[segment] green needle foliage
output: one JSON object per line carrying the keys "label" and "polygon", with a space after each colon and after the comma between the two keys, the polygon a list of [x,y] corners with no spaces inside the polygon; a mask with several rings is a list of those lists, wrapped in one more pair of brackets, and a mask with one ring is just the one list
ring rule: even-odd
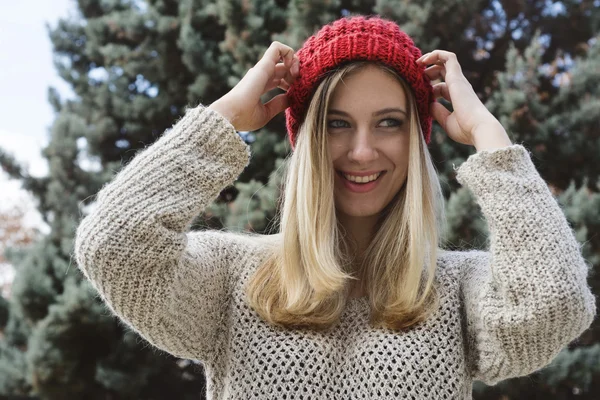
{"label": "green needle foliage", "polygon": [[[76,94],[73,99],[61,99],[54,88],[47,94],[56,114],[43,155],[49,162],[49,175],[36,179],[9,154],[0,150],[0,166],[37,198],[41,214],[52,230],[29,248],[7,252],[17,271],[10,300],[0,299],[0,395],[47,399],[197,399],[206,391],[202,363],[177,359],[157,350],[114,319],[75,266],[72,256],[74,235],[78,222],[94,204],[94,194],[134,157],[137,151],[150,145],[182,116],[186,106],[211,103],[232,88],[275,39],[296,48],[321,25],[344,15],[379,13],[398,22],[425,52],[438,48],[454,51],[475,91],[505,126],[514,143],[524,144],[532,153],[534,162],[562,207],[577,236],[590,267],[590,285],[600,294],[600,158],[600,8],[597,0],[542,1],[450,0],[444,2],[384,0],[377,1],[225,0],[77,0],[75,16],[47,29],[53,45],[56,70]],[[214,204],[195,220],[192,229],[223,228],[267,233],[276,230],[281,178],[290,149],[285,138],[284,117],[278,116],[259,132],[241,133],[252,147],[253,159],[236,184],[224,190]],[[600,325],[596,322],[579,340],[561,353],[550,367],[529,377],[506,381],[492,387],[477,383],[474,388],[475,399],[600,399]],[[487,248],[489,230],[470,192],[455,182],[455,170],[475,149],[453,143],[436,124],[430,147],[447,198],[447,249]]]}

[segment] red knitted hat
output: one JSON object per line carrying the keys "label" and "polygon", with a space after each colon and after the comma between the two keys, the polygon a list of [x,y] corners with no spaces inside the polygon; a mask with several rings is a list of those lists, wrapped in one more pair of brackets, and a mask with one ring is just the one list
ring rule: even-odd
{"label": "red knitted hat", "polygon": [[297,52],[300,63],[299,74],[287,93],[289,106],[286,110],[286,123],[289,141],[294,148],[299,126],[303,121],[312,95],[326,72],[348,61],[363,60],[378,61],[396,70],[412,88],[417,105],[421,125],[426,144],[430,141],[432,118],[429,111],[430,103],[434,100],[432,87],[428,77],[424,74],[425,66],[419,65],[415,62],[422,54],[408,35],[402,31],[396,23],[377,16],[370,17],[356,16],[337,20],[321,28],[315,35],[311,36]]}

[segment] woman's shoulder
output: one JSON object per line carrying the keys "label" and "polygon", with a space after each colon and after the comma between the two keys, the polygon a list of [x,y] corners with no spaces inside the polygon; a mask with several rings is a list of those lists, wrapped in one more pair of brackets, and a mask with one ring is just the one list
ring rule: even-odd
{"label": "woman's shoulder", "polygon": [[194,252],[209,248],[213,251],[217,252],[223,256],[234,256],[238,253],[247,256],[253,254],[260,254],[274,248],[280,241],[280,234],[267,235],[247,232],[236,232],[224,230],[200,230],[198,231],[189,231],[187,234],[188,241],[187,245],[189,251]]}
{"label": "woman's shoulder", "polygon": [[277,245],[280,235],[266,235],[218,230],[202,230],[198,231],[188,231],[187,236],[186,250],[184,254],[186,261],[197,268],[201,266],[210,266],[212,270],[226,269],[227,274],[234,279],[240,278],[240,274],[245,275],[254,270],[273,254],[273,250]]}
{"label": "woman's shoulder", "polygon": [[447,276],[449,275],[459,277],[469,270],[476,269],[485,269],[489,266],[491,254],[487,251],[479,250],[452,250],[438,249],[437,268],[438,274],[441,276]]}

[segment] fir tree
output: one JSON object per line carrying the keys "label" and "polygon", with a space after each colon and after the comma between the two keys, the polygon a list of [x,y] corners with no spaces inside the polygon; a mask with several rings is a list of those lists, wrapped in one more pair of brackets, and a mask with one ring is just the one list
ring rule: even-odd
{"label": "fir tree", "polygon": [[[63,20],[50,30],[59,74],[71,85],[77,98],[66,101],[50,90],[48,95],[57,113],[44,154],[51,166],[48,176],[34,179],[7,154],[0,152],[0,165],[38,198],[40,211],[52,230],[26,252],[12,252],[9,259],[18,269],[11,300],[0,302],[0,321],[4,337],[0,341],[0,394],[35,396],[51,399],[194,398],[205,391],[201,365],[171,357],[152,348],[111,316],[72,262],[73,235],[80,219],[94,203],[94,194],[134,157],[138,150],[151,144],[183,114],[187,106],[211,103],[232,88],[275,39],[296,48],[320,26],[343,15],[379,13],[398,22],[424,51],[442,48],[455,52],[469,81],[490,110],[502,121],[514,143],[522,143],[532,152],[534,163],[557,197],[577,235],[591,270],[590,284],[600,294],[600,281],[596,273],[600,263],[600,186],[597,157],[600,152],[600,47],[597,36],[600,29],[600,10],[592,0],[499,2],[494,0],[406,1],[381,0],[377,1],[339,0],[324,2],[292,0],[221,0],[215,3],[201,0],[78,0],[79,19]],[[282,175],[290,149],[285,140],[284,120],[282,114],[257,133],[240,132],[251,145],[254,158],[235,185],[224,190],[214,204],[196,220],[193,229],[222,228],[267,232],[276,227]],[[509,380],[493,387],[477,384],[474,389],[476,399],[521,398],[596,398],[600,395],[598,363],[599,327],[597,322],[578,341],[562,352],[551,366],[532,377]],[[454,169],[475,150],[453,142],[435,125],[430,148],[447,199],[447,249],[487,248],[489,231],[470,192],[456,182]]]}

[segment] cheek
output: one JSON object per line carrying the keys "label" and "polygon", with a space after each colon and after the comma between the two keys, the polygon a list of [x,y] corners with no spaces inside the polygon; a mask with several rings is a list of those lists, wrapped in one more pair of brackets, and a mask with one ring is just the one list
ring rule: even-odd
{"label": "cheek", "polygon": [[403,170],[407,168],[408,164],[409,151],[408,142],[404,140],[397,140],[395,141],[389,141],[384,148],[385,153],[387,158],[393,162],[397,169]]}
{"label": "cheek", "polygon": [[335,166],[336,160],[337,160],[342,156],[344,152],[344,148],[342,144],[340,143],[329,141],[328,145],[328,149],[330,158],[331,159]]}

